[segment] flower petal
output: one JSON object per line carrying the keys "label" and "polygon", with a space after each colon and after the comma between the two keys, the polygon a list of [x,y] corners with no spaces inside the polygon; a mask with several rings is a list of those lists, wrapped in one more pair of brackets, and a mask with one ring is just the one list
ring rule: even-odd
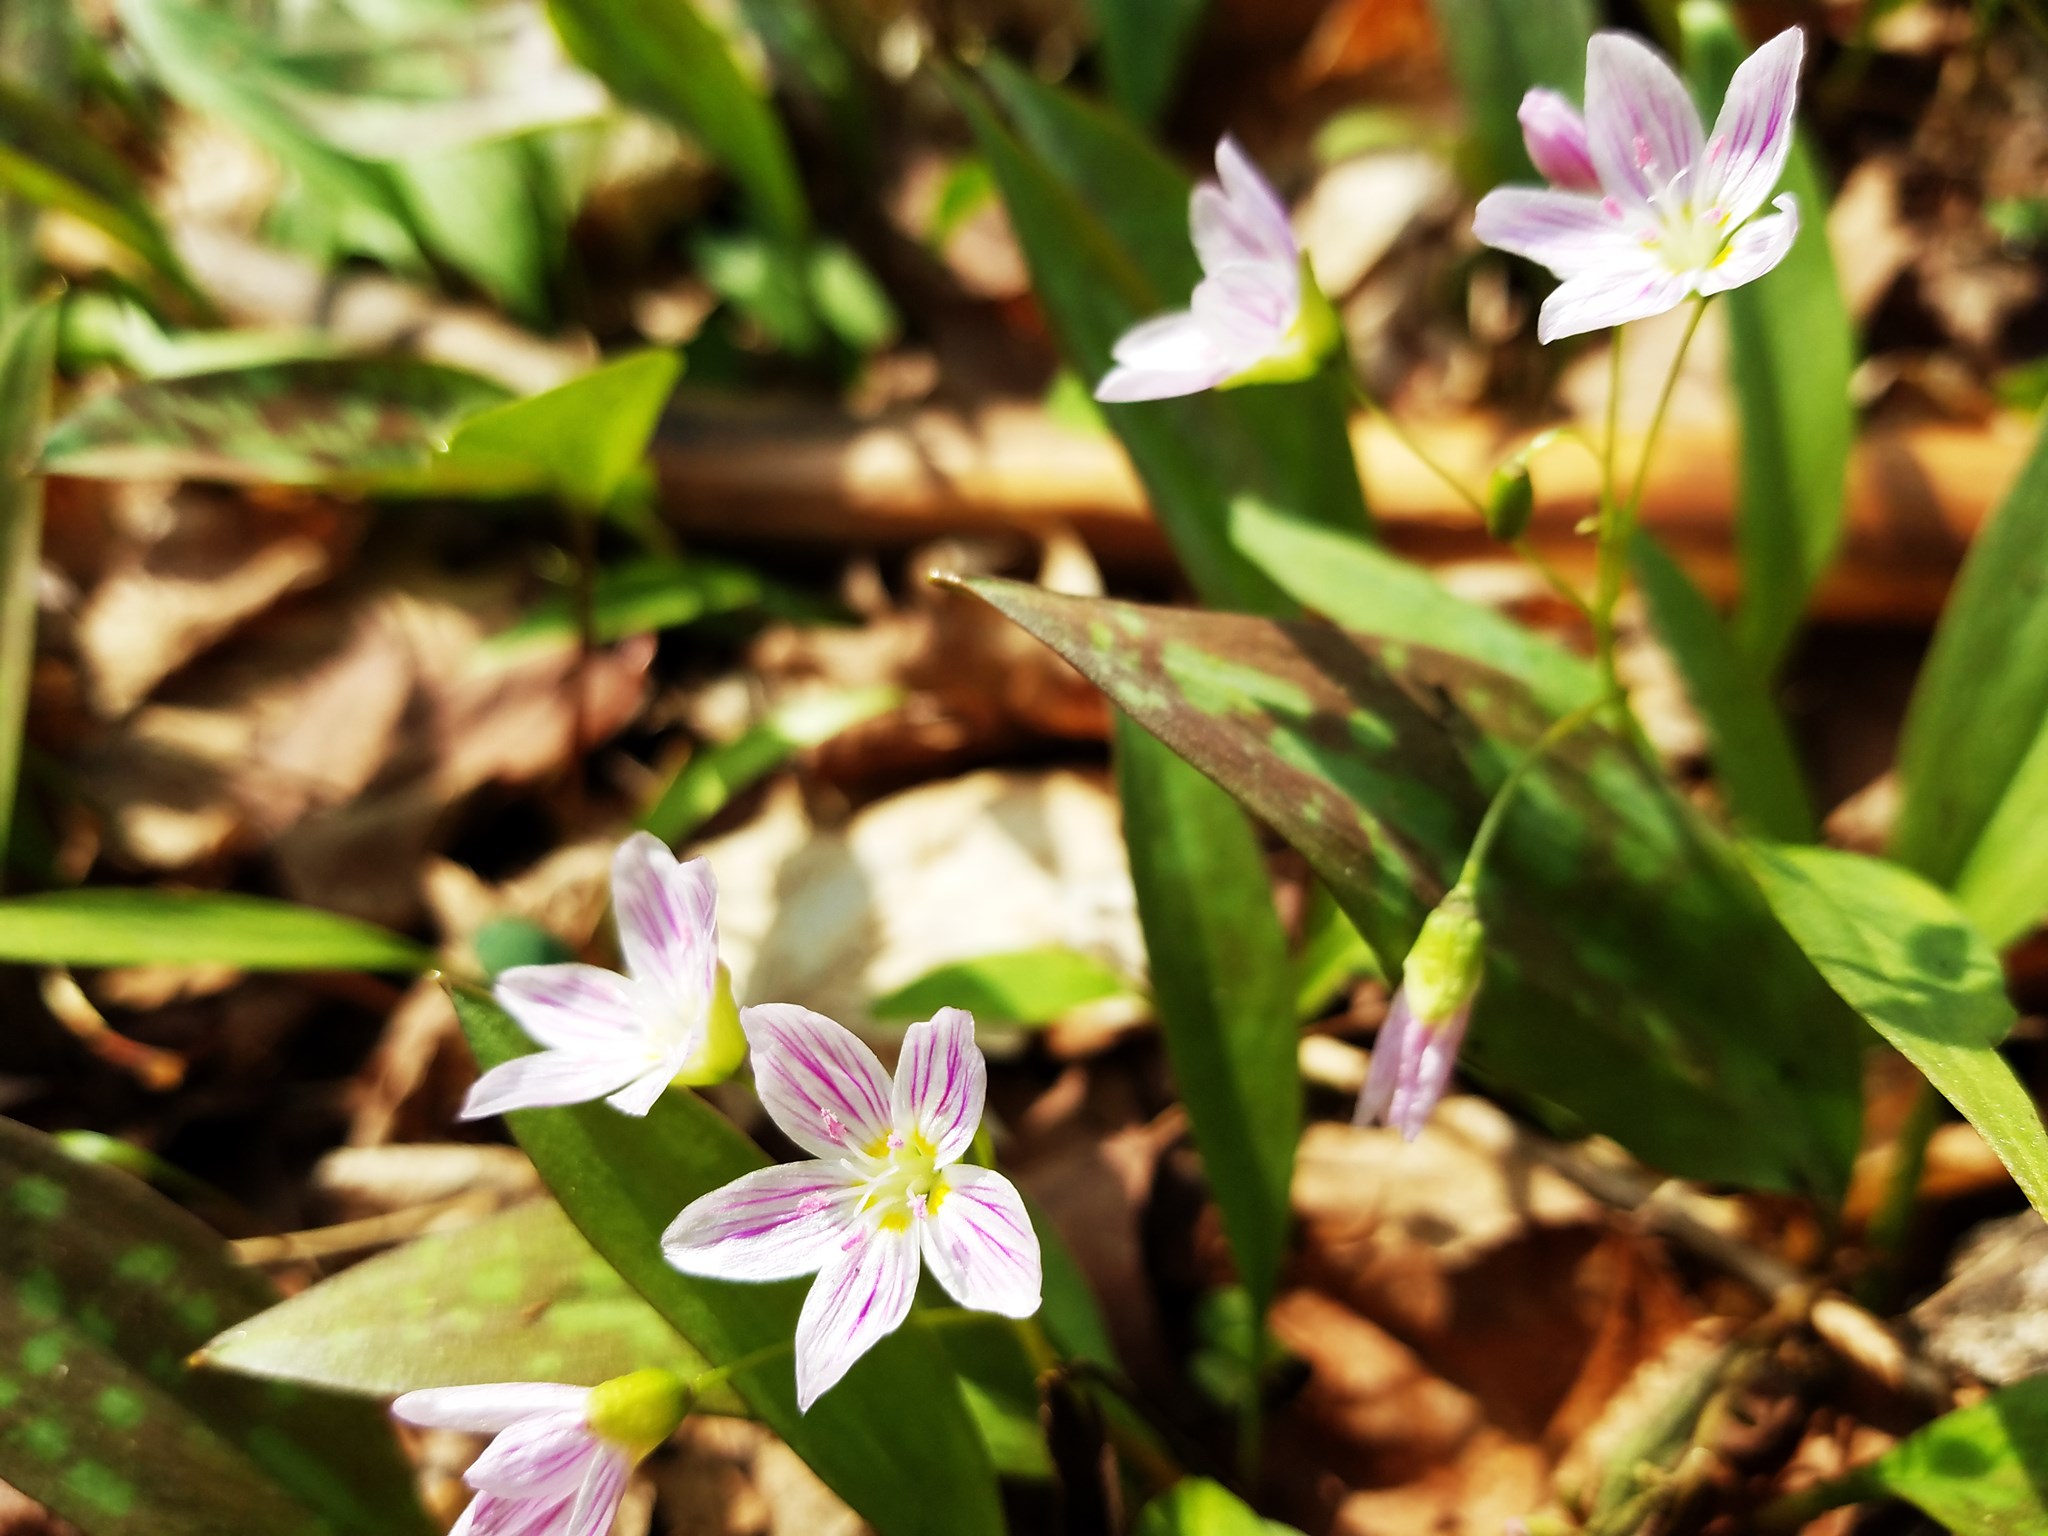
{"label": "flower petal", "polygon": [[1474,216],[1474,233],[1481,243],[1534,260],[1561,276],[1636,260],[1643,249],[1641,237],[1598,198],[1580,193],[1512,186],[1495,189],[1481,200]]}
{"label": "flower petal", "polygon": [[1528,90],[1517,113],[1528,154],[1537,171],[1556,189],[1596,193],[1600,186],[1598,173],[1592,162],[1585,119],[1570,100],[1557,91],[1539,87]]}
{"label": "flower petal", "polygon": [[911,1308],[920,1268],[918,1222],[897,1225],[869,1225],[843,1239],[842,1249],[823,1269],[804,1301],[794,1339],[799,1409],[806,1412],[819,1396],[838,1382],[861,1356],[901,1324]]}
{"label": "flower petal", "polygon": [[1159,370],[1120,365],[1111,369],[1097,385],[1094,398],[1103,403],[1125,403],[1173,398],[1196,394],[1215,387],[1228,377],[1231,370],[1221,359],[1201,369]]}
{"label": "flower petal", "polygon": [[1469,1020],[1469,1008],[1462,1009],[1442,1026],[1432,1028],[1421,1023],[1409,1008],[1404,990],[1397,992],[1374,1046],[1367,1081],[1354,1114],[1354,1124],[1383,1123],[1399,1131],[1405,1140],[1415,1140],[1448,1086]]}
{"label": "flower petal", "polygon": [[559,1536],[576,1497],[572,1491],[559,1497],[524,1499],[479,1492],[448,1536]]}
{"label": "flower petal", "polygon": [[1191,312],[1235,373],[1281,350],[1300,309],[1299,272],[1267,266],[1238,265],[1212,274],[1199,283],[1191,299]]}
{"label": "flower petal", "polygon": [[631,1462],[624,1455],[613,1452],[598,1457],[590,1466],[566,1520],[550,1528],[562,1536],[606,1536],[613,1524],[631,1473]]}
{"label": "flower petal", "polygon": [[1539,315],[1538,338],[1544,343],[1653,316],[1675,307],[1692,291],[1688,280],[1651,259],[1635,265],[1618,265],[1575,274],[1567,278],[1546,300]]}
{"label": "flower petal", "polygon": [[483,1074],[470,1090],[458,1117],[467,1121],[517,1109],[558,1106],[585,1103],[610,1094],[636,1078],[646,1069],[643,1054],[587,1055],[567,1050],[548,1050],[509,1060]]}
{"label": "flower petal", "polygon": [[1798,206],[1793,194],[1782,194],[1775,202],[1778,213],[1755,219],[1738,230],[1720,260],[1700,274],[1696,287],[1702,295],[1720,294],[1766,275],[1784,259],[1797,239],[1799,228]]}
{"label": "flower petal", "polygon": [[399,1396],[392,1404],[392,1413],[405,1422],[422,1427],[454,1430],[493,1435],[525,1417],[586,1411],[589,1394],[588,1388],[548,1383],[499,1383],[418,1390]]}
{"label": "flower petal", "polygon": [[1232,135],[1220,139],[1215,158],[1231,239],[1227,248],[1218,242],[1217,253],[1228,259],[1211,263],[1209,252],[1203,249],[1202,200],[1198,197],[1191,205],[1191,227],[1205,271],[1213,272],[1230,260],[1249,259],[1276,263],[1292,270],[1299,265],[1299,249],[1284,203]]}
{"label": "flower petal", "polygon": [[501,972],[493,986],[493,997],[535,1041],[546,1047],[571,1051],[623,1052],[637,1046],[647,1031],[630,984],[620,975],[588,964],[567,963],[514,967]]}
{"label": "flower petal", "polygon": [[1019,1318],[1032,1315],[1040,1306],[1042,1286],[1040,1246],[1019,1193],[1006,1177],[990,1169],[961,1164],[945,1170],[943,1189],[922,1229],[922,1252],[935,1277],[962,1306]]}
{"label": "flower petal", "polygon": [[688,1054],[687,1045],[683,1050],[673,1051],[659,1063],[606,1097],[606,1103],[622,1113],[636,1117],[644,1117],[673,1082]]}
{"label": "flower petal", "polygon": [[958,1160],[970,1146],[983,1114],[987,1080],[986,1062],[975,1042],[973,1016],[963,1009],[945,1008],[929,1021],[912,1025],[906,1032],[893,1087],[891,1123],[898,1132],[916,1131],[933,1146],[935,1162],[942,1167]]}
{"label": "flower petal", "polygon": [[865,1149],[889,1134],[890,1081],[876,1056],[858,1037],[831,1019],[796,1005],[774,1004],[741,1009],[741,1022],[751,1049],[757,1090],[771,1118],[799,1146],[828,1161]]}
{"label": "flower petal", "polygon": [[1741,63],[1733,75],[1706,152],[1708,183],[1700,195],[1705,202],[1721,207],[1733,220],[1746,220],[1764,205],[1783,173],[1794,139],[1793,125],[1805,45],[1802,31],[1794,26],[1783,31]]}
{"label": "flower petal", "polygon": [[1605,192],[1645,205],[1662,196],[1676,178],[1695,169],[1703,147],[1704,133],[1699,114],[1686,87],[1660,54],[1630,34],[1604,30],[1589,43],[1585,109],[1590,154]]}
{"label": "flower petal", "polygon": [[1195,393],[1214,386],[1228,375],[1228,364],[1212,338],[1188,310],[1155,316],[1128,330],[1112,350],[1117,365],[1097,384],[1096,399],[1112,402],[1162,398]]}
{"label": "flower petal", "polygon": [[815,1161],[759,1169],[693,1201],[672,1221],[661,1242],[669,1264],[688,1274],[729,1280],[768,1281],[814,1273],[837,1255],[860,1200],[858,1177],[838,1163]]}
{"label": "flower petal", "polygon": [[474,1489],[520,1498],[537,1498],[571,1493],[582,1481],[588,1462],[602,1451],[580,1411],[535,1415],[519,1420],[503,1429],[463,1476]]}
{"label": "flower petal", "polygon": [[716,885],[707,861],[699,858],[680,863],[666,845],[644,831],[626,839],[614,853],[612,883],[615,917],[624,964],[634,979],[654,985],[671,1000],[700,1006],[713,992],[717,965]]}

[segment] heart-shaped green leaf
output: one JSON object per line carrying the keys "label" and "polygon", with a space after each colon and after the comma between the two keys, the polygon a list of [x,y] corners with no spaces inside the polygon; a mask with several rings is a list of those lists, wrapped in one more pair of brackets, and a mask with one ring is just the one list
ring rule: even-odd
{"label": "heart-shaped green leaf", "polygon": [[427,1529],[387,1424],[378,1408],[301,1389],[192,1372],[185,1357],[210,1334],[276,1299],[263,1279],[234,1265],[221,1239],[145,1185],[113,1169],[76,1162],[41,1134],[0,1119],[0,1476],[94,1536],[220,1536],[224,1532],[263,1531],[269,1536],[411,1536]]}
{"label": "heart-shaped green leaf", "polygon": [[[592,1386],[640,1368],[663,1367],[689,1379],[709,1367],[594,1250],[554,1202],[542,1199],[456,1230],[427,1236],[350,1268],[221,1333],[200,1351],[195,1363],[231,1372],[378,1396],[431,1387],[515,1381],[559,1382]],[[698,1403],[706,1411],[736,1413],[744,1409],[727,1388]]]}
{"label": "heart-shaped green leaf", "polygon": [[[1622,742],[1604,733],[1582,730],[1529,775],[1511,808],[1481,889],[1489,965],[1474,1021],[1469,1057],[1478,1070],[1614,1136],[1647,1160],[1683,1175],[1839,1196],[1856,1144],[1860,1115],[1855,1020],[1778,923],[1727,843]],[[1403,956],[1426,912],[1457,873],[1491,794],[1552,718],[1514,679],[1431,649],[1347,634],[1333,628],[1058,596],[1014,583],[977,580],[971,588],[1068,658],[1147,728],[1217,781],[1304,853],[1381,955]]]}

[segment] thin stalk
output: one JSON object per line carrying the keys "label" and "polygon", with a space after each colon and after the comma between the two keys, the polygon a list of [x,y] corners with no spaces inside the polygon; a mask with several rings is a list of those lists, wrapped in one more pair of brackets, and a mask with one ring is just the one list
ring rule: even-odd
{"label": "thin stalk", "polygon": [[1582,620],[1590,624],[1595,617],[1593,608],[1578,590],[1526,536],[1514,541],[1512,548],[1538,572],[1555,593],[1572,607]]}
{"label": "thin stalk", "polygon": [[1544,756],[1618,700],[1616,695],[1604,695],[1556,719],[1510,771],[1491,801],[1470,847],[1460,875],[1460,884],[1475,884],[1489,852],[1505,820],[1505,813],[1521,783]]}
{"label": "thin stalk", "polygon": [[1619,696],[1621,692],[1614,657],[1613,609],[1619,590],[1620,576],[1614,560],[1613,527],[1617,511],[1619,421],[1625,329],[1615,328],[1610,350],[1609,389],[1603,450],[1601,456],[1601,486],[1596,538],[1596,570],[1593,622],[1595,647],[1605,692]]}
{"label": "thin stalk", "polygon": [[572,675],[571,702],[571,738],[568,752],[571,819],[580,825],[584,819],[586,796],[581,750],[588,728],[590,670],[596,648],[595,591],[597,558],[596,543],[597,510],[573,504],[569,508],[575,576],[573,598],[578,647]]}
{"label": "thin stalk", "polygon": [[1486,509],[1483,499],[1473,491],[1451,470],[1422,446],[1402,425],[1364,386],[1354,373],[1346,373],[1353,398],[1392,433],[1415,458],[1427,468],[1464,503],[1484,520]]}
{"label": "thin stalk", "polygon": [[1917,1206],[1917,1199],[1931,1136],[1941,1122],[1944,1100],[1931,1083],[1923,1081],[1896,1138],[1894,1157],[1884,1194],[1867,1230],[1866,1241],[1874,1262],[1856,1286],[1856,1299],[1875,1311],[1887,1311],[1898,1281],[1898,1266]]}

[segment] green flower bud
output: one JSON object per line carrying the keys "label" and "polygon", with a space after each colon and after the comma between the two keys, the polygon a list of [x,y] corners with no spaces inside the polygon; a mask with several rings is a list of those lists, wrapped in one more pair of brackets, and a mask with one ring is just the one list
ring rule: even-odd
{"label": "green flower bud", "polygon": [[1534,498],[1533,485],[1524,459],[1518,456],[1496,469],[1490,480],[1485,501],[1485,519],[1489,535],[1504,543],[1511,543],[1520,538],[1526,530],[1533,512]]}
{"label": "green flower bud", "polygon": [[1427,1027],[1439,1027],[1468,1011],[1477,995],[1484,971],[1484,932],[1472,889],[1461,880],[1429,915],[1404,962],[1402,984],[1415,1019]]}
{"label": "green flower bud", "polygon": [[690,1398],[688,1385],[676,1373],[652,1367],[606,1381],[591,1391],[585,1417],[591,1432],[639,1459],[670,1438],[684,1417]]}

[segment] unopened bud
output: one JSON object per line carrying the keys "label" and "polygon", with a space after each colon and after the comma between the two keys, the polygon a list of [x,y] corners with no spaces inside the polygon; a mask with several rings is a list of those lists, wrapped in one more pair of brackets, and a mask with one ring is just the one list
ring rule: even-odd
{"label": "unopened bud", "polygon": [[1485,501],[1485,519],[1489,534],[1500,542],[1511,543],[1519,539],[1527,529],[1533,512],[1534,500],[1533,484],[1525,461],[1519,457],[1497,469],[1490,480]]}
{"label": "unopened bud", "polygon": [[585,1419],[591,1431],[602,1439],[640,1458],[668,1440],[682,1421],[689,1402],[689,1388],[682,1378],[665,1369],[648,1368],[606,1381],[590,1391]]}
{"label": "unopened bud", "polygon": [[1403,988],[1417,1021],[1426,1027],[1440,1027],[1468,1012],[1477,994],[1484,972],[1484,933],[1471,888],[1460,881],[1427,918],[1403,965]]}

